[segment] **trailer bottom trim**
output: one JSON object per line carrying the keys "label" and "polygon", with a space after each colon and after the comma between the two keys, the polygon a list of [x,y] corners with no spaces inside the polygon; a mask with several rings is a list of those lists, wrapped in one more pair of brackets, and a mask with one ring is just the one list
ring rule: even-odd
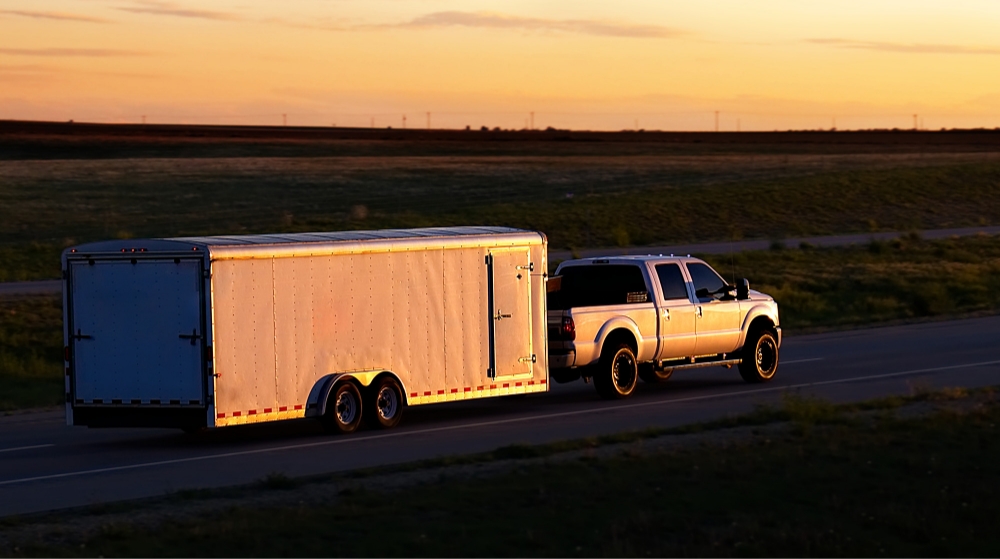
{"label": "trailer bottom trim", "polygon": [[415,405],[480,398],[486,397],[534,393],[547,391],[547,384],[545,378],[537,381],[532,380],[485,385],[474,387],[455,388],[448,390],[426,391],[422,393],[416,392],[410,392],[407,401],[407,405]]}

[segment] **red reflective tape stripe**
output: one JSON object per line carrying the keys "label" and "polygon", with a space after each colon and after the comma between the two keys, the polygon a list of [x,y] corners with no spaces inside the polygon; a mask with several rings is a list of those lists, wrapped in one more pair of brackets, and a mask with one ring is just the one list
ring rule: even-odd
{"label": "red reflective tape stripe", "polygon": [[417,397],[418,395],[418,393],[416,392],[412,392],[410,395],[410,397]]}
{"label": "red reflective tape stripe", "polygon": [[523,383],[521,382],[517,382],[516,381],[515,386],[518,387],[522,386]]}
{"label": "red reflective tape stripe", "polygon": [[503,383],[503,388],[508,388],[510,386],[509,383]]}
{"label": "red reflective tape stripe", "polygon": [[478,385],[477,390],[480,391],[484,390],[484,386],[479,386]]}
{"label": "red reflective tape stripe", "polygon": [[464,392],[470,392],[472,390],[471,387],[464,387]]}
{"label": "red reflective tape stripe", "polygon": [[534,385],[535,383],[535,381],[533,380],[532,380],[528,381],[528,383],[529,387],[530,385]]}
{"label": "red reflective tape stripe", "polygon": [[225,418],[226,413],[217,413],[217,418]]}
{"label": "red reflective tape stripe", "polygon": [[424,394],[424,396],[429,396],[433,393],[430,391],[425,391]]}
{"label": "red reflective tape stripe", "polygon": [[287,411],[287,406],[281,406],[280,408],[279,406],[279,411],[282,412]]}
{"label": "red reflective tape stripe", "polygon": [[248,415],[255,415],[257,412],[257,410],[249,410],[248,413]]}
{"label": "red reflective tape stripe", "polygon": [[439,395],[441,395],[445,393],[445,390],[441,389],[437,391],[438,396]]}
{"label": "red reflective tape stripe", "polygon": [[542,379],[538,382],[541,384],[546,384],[546,379]]}
{"label": "red reflective tape stripe", "polygon": [[270,413],[272,412],[272,408],[265,408],[263,411],[263,413]]}
{"label": "red reflective tape stripe", "polygon": [[299,410],[302,409],[302,405],[295,405],[294,408],[295,410]]}
{"label": "red reflective tape stripe", "polygon": [[233,412],[233,416],[236,417],[242,416],[240,411],[235,411],[237,412]]}
{"label": "red reflective tape stripe", "polygon": [[458,391],[458,389],[456,388],[452,388],[451,391],[451,393],[457,393]]}

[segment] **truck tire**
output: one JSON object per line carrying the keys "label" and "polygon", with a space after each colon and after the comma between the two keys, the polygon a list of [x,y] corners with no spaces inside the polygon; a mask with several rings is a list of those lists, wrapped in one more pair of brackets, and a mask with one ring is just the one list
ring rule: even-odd
{"label": "truck tire", "polygon": [[351,382],[341,382],[334,389],[329,396],[326,407],[326,411],[322,418],[323,423],[328,431],[338,433],[352,433],[360,426],[362,419],[362,399],[358,388]]}
{"label": "truck tire", "polygon": [[594,384],[600,396],[606,399],[618,399],[627,397],[634,391],[638,380],[638,367],[634,352],[628,344],[623,343],[616,345],[606,346],[602,352],[599,362],[598,369],[594,374]]}
{"label": "truck tire", "polygon": [[639,367],[638,374],[639,376],[644,382],[653,384],[665,382],[672,376],[673,370],[671,369],[658,369],[652,364],[644,364]]}
{"label": "truck tire", "polygon": [[368,398],[365,404],[365,411],[369,425],[384,429],[395,427],[400,422],[403,411],[403,401],[402,390],[398,382],[392,376],[386,376],[370,386],[367,392]]}
{"label": "truck tire", "polygon": [[742,351],[742,361],[739,366],[739,373],[745,381],[751,383],[760,383],[770,381],[776,373],[779,355],[777,341],[774,334],[770,330],[763,329],[755,332],[751,332]]}

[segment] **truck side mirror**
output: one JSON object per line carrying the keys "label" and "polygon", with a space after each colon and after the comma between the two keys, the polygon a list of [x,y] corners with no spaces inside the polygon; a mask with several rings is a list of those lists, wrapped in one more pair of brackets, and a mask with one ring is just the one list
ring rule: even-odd
{"label": "truck side mirror", "polygon": [[695,294],[698,299],[703,299],[711,297],[711,293],[710,295],[708,288],[700,288],[698,289],[697,289]]}
{"label": "truck side mirror", "polygon": [[744,300],[749,299],[749,288],[750,290],[749,281],[747,278],[743,278],[737,283],[736,290],[737,294],[736,296],[738,300]]}

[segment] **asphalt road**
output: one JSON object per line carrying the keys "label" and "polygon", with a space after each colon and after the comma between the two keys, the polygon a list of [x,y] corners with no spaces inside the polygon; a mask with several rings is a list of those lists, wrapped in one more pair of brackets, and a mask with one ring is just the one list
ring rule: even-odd
{"label": "asphalt road", "polygon": [[551,392],[518,399],[497,399],[410,408],[397,430],[363,431],[350,436],[327,435],[311,420],[226,428],[190,437],[173,430],[93,429],[65,427],[61,412],[34,413],[0,418],[0,516],[160,495],[171,491],[249,483],[276,472],[300,476],[489,450],[515,443],[540,443],[654,427],[676,426],[752,411],[756,405],[778,402],[783,391],[797,391],[840,402],[911,393],[915,387],[976,386],[1000,384],[1000,316],[786,338],[776,379],[765,385],[745,385],[734,369],[717,368],[680,372],[664,385],[641,385],[630,399],[617,402],[599,401],[592,386],[581,382],[553,386]]}

